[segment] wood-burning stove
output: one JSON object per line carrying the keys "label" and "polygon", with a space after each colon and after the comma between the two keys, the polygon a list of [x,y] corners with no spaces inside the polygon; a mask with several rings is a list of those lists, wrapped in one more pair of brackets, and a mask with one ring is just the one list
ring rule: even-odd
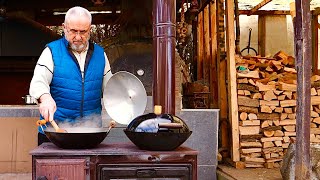
{"label": "wood-burning stove", "polygon": [[170,180],[197,180],[197,156],[198,152],[187,147],[181,146],[173,151],[151,151],[141,150],[131,143],[107,144],[101,144],[97,147],[92,149],[61,149],[51,143],[44,143],[30,152],[32,156],[32,180],[49,179],[53,179],[84,180],[88,179],[97,180],[130,179],[131,180],[146,179],[161,180],[165,179]]}

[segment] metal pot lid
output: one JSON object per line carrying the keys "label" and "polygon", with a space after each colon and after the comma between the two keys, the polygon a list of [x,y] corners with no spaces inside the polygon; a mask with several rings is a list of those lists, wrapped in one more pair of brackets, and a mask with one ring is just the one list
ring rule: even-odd
{"label": "metal pot lid", "polygon": [[124,71],[119,71],[112,76],[107,83],[104,92],[103,96],[104,96],[103,100],[105,108],[110,117],[118,123],[127,125],[135,118],[143,114],[145,110],[147,103],[147,95],[144,86],[140,80],[134,75],[128,72]]}
{"label": "metal pot lid", "polygon": [[162,132],[181,133],[186,133],[190,132],[189,128],[185,122],[180,118],[176,116],[169,114],[160,114],[158,115],[154,113],[148,113],[150,114],[146,114],[139,116],[132,120],[130,124],[128,125],[126,130],[136,132],[142,132],[155,133]]}

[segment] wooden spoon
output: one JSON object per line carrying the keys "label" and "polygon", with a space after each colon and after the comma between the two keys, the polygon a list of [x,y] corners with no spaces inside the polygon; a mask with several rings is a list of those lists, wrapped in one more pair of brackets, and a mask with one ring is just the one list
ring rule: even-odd
{"label": "wooden spoon", "polygon": [[57,132],[62,133],[66,133],[68,132],[64,129],[59,128],[59,127],[53,119],[51,121],[50,119],[50,115],[48,111],[49,119],[49,121],[55,130]]}

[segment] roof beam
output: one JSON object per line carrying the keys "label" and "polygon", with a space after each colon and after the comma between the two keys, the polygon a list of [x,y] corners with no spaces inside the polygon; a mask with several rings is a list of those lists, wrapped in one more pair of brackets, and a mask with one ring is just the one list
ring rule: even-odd
{"label": "roof beam", "polygon": [[266,5],[267,4],[273,0],[264,0],[261,2],[253,8],[251,9],[248,15],[252,15],[262,7]]}
{"label": "roof beam", "polygon": [[[278,10],[269,10],[271,11],[263,10],[259,10],[255,12],[254,15],[290,15],[290,11]],[[248,15],[249,17],[250,13],[250,10],[239,10],[239,14],[242,15]]]}

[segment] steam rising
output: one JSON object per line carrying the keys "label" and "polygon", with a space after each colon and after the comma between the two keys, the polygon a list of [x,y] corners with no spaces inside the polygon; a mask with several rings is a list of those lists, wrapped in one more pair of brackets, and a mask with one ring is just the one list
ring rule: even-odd
{"label": "steam rising", "polygon": [[95,115],[85,116],[87,117],[78,118],[74,120],[71,120],[67,119],[64,121],[57,121],[58,126],[61,128],[77,128],[81,127],[92,128],[98,128],[102,127],[102,117],[101,115],[93,114]]}

